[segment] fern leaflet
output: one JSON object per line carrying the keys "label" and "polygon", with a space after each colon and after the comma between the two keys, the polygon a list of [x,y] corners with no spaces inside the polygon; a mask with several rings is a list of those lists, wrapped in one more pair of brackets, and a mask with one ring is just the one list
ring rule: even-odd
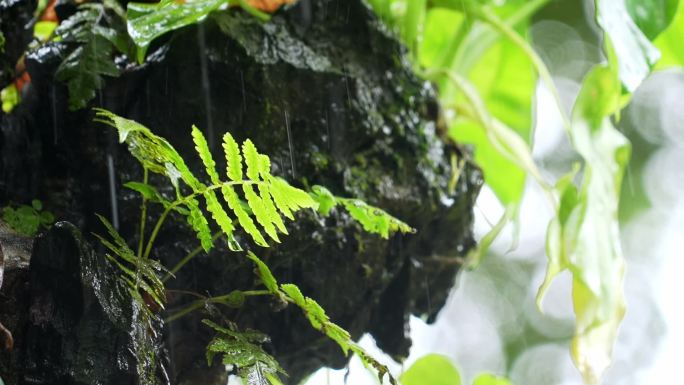
{"label": "fern leaflet", "polygon": [[388,239],[390,233],[400,232],[403,233],[414,233],[415,229],[381,209],[370,205],[359,199],[345,198],[334,196],[327,188],[320,186],[314,186],[311,195],[318,204],[319,213],[327,216],[332,209],[340,204],[351,216],[355,220],[361,224],[364,230],[371,233],[378,234],[383,238]]}

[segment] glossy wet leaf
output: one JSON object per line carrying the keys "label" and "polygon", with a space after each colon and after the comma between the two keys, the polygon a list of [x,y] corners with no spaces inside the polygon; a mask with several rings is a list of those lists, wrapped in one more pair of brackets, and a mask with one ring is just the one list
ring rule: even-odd
{"label": "glossy wet leaf", "polygon": [[400,379],[401,385],[461,385],[460,373],[446,356],[435,354],[429,354],[419,359],[401,375]]}
{"label": "glossy wet leaf", "polygon": [[637,26],[628,11],[624,0],[596,0],[597,22],[610,39],[618,59],[620,79],[629,92],[633,92],[648,74],[660,55],[657,49]]}
{"label": "glossy wet leaf", "polygon": [[137,58],[139,62],[143,62],[148,47],[154,39],[166,33],[203,20],[210,12],[228,4],[230,0],[189,0],[185,1],[163,0],[158,3],[142,3],[130,2],[127,6],[127,26],[129,35],[139,48]]}
{"label": "glossy wet leaf", "polygon": [[623,287],[624,261],[620,244],[618,218],[618,201],[623,174],[629,157],[630,147],[623,135],[613,127],[609,117],[615,110],[620,93],[620,85],[614,70],[606,66],[596,66],[586,78],[574,109],[571,134],[574,144],[585,162],[582,182],[579,190],[571,183],[573,173],[560,181],[557,188],[561,201],[557,217],[551,222],[547,235],[547,252],[549,259],[546,280],[539,293],[540,301],[552,277],[566,269],[573,273],[573,303],[576,316],[576,328],[572,343],[572,356],[587,385],[599,383],[601,375],[610,363],[614,341],[625,310]]}

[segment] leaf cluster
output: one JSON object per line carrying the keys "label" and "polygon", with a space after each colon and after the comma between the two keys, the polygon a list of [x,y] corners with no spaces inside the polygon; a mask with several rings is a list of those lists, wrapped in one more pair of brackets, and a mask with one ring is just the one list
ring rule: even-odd
{"label": "leaf cluster", "polygon": [[57,69],[56,74],[57,79],[67,84],[69,91],[69,108],[73,110],[84,108],[96,95],[96,91],[102,88],[105,81],[104,76],[116,77],[120,75],[121,71],[114,60],[114,55],[127,53],[129,49],[129,40],[124,27],[123,10],[115,0],[106,0],[101,3],[86,3],[79,6],[77,12],[62,22],[55,31],[58,40],[70,47],[70,51]]}
{"label": "leaf cluster", "polygon": [[14,230],[24,235],[33,236],[42,228],[48,228],[54,221],[54,215],[48,211],[43,211],[43,203],[39,200],[33,200],[30,205],[21,205],[17,207],[7,206],[2,208],[2,220],[8,224]]}
{"label": "leaf cluster", "polygon": [[231,328],[223,327],[205,318],[202,322],[216,331],[217,335],[213,338],[207,347],[206,354],[207,362],[210,367],[217,355],[221,355],[223,364],[236,366],[238,375],[249,384],[261,385],[275,383],[269,379],[277,378],[277,373],[286,374],[274,357],[264,351],[261,345],[270,341],[269,337],[262,333],[252,330],[238,331],[233,324]]}

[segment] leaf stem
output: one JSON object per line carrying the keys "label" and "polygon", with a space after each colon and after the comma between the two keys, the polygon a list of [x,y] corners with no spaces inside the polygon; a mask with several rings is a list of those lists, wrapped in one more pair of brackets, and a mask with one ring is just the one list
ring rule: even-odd
{"label": "leaf stem", "polygon": [[[165,322],[171,322],[180,318],[204,306],[209,303],[221,303],[229,298],[231,294],[226,294],[220,296],[210,297],[194,301],[184,308],[165,319]],[[271,291],[265,290],[250,290],[240,292],[246,297],[253,296],[257,296],[272,295]]]}
{"label": "leaf stem", "polygon": [[[167,282],[170,279],[185,265],[196,256],[203,251],[202,246],[198,246],[189,253],[171,269],[169,271],[166,275],[162,280],[163,283]],[[223,233],[219,231],[212,236],[212,242],[218,239]]]}
{"label": "leaf stem", "polygon": [[[139,228],[140,226],[139,235],[138,250],[137,254],[138,258],[142,258],[144,239],[146,221],[147,209],[147,200],[144,194],[142,194],[141,215]],[[143,168],[144,171],[143,176],[143,182],[146,186],[148,183],[148,168]]]}
{"label": "leaf stem", "polygon": [[147,258],[151,252],[152,247],[160,229],[169,213],[173,210],[198,196],[214,190],[222,188],[225,186],[248,185],[255,185],[264,184],[265,182],[261,181],[245,180],[237,181],[224,182],[199,189],[188,195],[176,200],[166,207],[164,211],[156,223],[145,249],[144,258]]}
{"label": "leaf stem", "polygon": [[564,127],[569,135],[571,128],[571,123],[565,111],[558,91],[548,68],[541,58],[526,40],[521,37],[512,27],[498,17],[489,7],[483,6],[475,6],[473,13],[474,15],[490,25],[516,45],[528,56],[537,70],[540,77],[551,93],[558,107],[563,123]]}

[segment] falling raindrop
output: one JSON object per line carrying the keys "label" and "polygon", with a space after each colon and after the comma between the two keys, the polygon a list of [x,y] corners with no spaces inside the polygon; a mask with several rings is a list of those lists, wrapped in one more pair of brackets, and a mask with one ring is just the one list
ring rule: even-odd
{"label": "falling raindrop", "polygon": [[213,120],[211,112],[211,107],[212,103],[211,99],[207,60],[205,40],[204,24],[199,24],[197,36],[198,40],[202,87],[205,108],[206,124],[206,133],[208,144],[210,149],[214,150],[214,135]]}
{"label": "falling raindrop", "polygon": [[241,69],[240,73],[240,77],[242,94],[242,98],[243,106],[242,104],[243,110],[244,111],[248,110],[247,109],[246,93],[245,88],[245,86],[243,72]]}
{"label": "falling raindrop", "polygon": [[290,128],[288,113],[286,110],[284,114],[285,116],[285,121],[288,140],[289,151],[290,155],[291,167],[292,173],[292,177],[295,178],[295,169],[293,145],[292,136]]}
{"label": "falling raindrop", "polygon": [[111,153],[107,153],[107,165],[109,181],[109,185],[111,208],[111,221],[115,229],[119,230],[118,206],[117,201],[117,197],[115,181],[115,171],[113,159]]}
{"label": "falling raindrop", "polygon": [[57,101],[56,92],[56,86],[51,87],[51,108],[53,128],[53,137],[54,145],[58,145],[58,127],[57,110],[56,105]]}

